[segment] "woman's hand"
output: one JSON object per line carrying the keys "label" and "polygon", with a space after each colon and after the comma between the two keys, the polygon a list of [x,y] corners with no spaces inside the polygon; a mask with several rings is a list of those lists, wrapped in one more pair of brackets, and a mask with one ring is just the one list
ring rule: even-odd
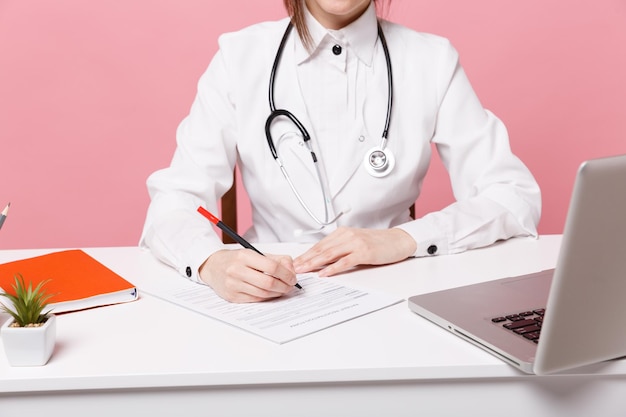
{"label": "woman's hand", "polygon": [[313,271],[322,268],[319,272],[319,276],[330,276],[340,273],[358,265],[379,265],[397,262],[405,259],[413,254],[417,248],[415,240],[407,233],[400,229],[394,228],[383,230],[360,229],[340,227],[316,244],[306,252],[295,259],[293,264],[297,273],[303,273]]}
{"label": "woman's hand", "polygon": [[248,249],[240,249],[236,250],[221,250],[212,254],[199,269],[200,278],[207,284],[221,297],[228,301],[240,303],[262,301],[279,297],[291,291],[296,283],[296,277],[292,258],[288,256],[262,255]]}

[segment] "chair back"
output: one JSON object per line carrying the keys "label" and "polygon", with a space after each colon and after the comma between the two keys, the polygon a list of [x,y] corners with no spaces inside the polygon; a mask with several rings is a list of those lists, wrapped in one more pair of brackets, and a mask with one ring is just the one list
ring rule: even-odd
{"label": "chair back", "polygon": [[[233,174],[233,182],[232,186],[221,199],[221,221],[236,231],[238,231],[237,226],[237,203],[236,176]],[[222,233],[222,239],[223,243],[236,243],[231,237],[224,233]]]}

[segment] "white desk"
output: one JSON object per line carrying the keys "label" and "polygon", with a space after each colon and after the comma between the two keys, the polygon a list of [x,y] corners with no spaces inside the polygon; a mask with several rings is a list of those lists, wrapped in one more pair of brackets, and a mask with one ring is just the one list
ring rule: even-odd
{"label": "white desk", "polygon": [[[150,416],[208,415],[215,416],[402,416],[409,415],[578,416],[626,416],[626,361],[610,361],[567,375],[540,377],[525,375],[475,347],[410,312],[405,302],[283,345],[279,345],[141,293],[139,301],[58,316],[57,346],[49,363],[44,367],[10,368],[0,346],[0,415],[101,416],[136,414]],[[384,267],[363,269],[334,278],[346,284],[356,284],[406,297],[414,294],[554,267],[561,236],[543,236],[539,240],[517,239],[460,255],[415,259]],[[85,250],[141,288],[143,282],[160,273],[183,279],[138,248],[94,248]],[[0,251],[0,263],[50,251],[51,250]],[[264,251],[299,253],[302,248],[295,245],[259,245]]]}

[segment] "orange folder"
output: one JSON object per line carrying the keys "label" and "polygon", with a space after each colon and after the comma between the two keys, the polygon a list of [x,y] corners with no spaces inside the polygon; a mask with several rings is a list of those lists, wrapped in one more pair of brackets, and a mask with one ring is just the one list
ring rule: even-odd
{"label": "orange folder", "polygon": [[[32,281],[33,289],[40,281],[49,280],[44,286],[46,292],[53,295],[48,302],[53,314],[133,301],[138,297],[137,290],[135,286],[80,249],[75,249],[56,252],[6,263],[0,265],[0,288],[8,293],[14,293],[13,286],[17,274],[22,275],[26,284]],[[4,303],[5,299],[0,299]]]}

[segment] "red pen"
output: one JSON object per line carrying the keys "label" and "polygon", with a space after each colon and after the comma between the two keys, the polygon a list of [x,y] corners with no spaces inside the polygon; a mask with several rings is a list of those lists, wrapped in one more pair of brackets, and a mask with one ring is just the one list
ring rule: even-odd
{"label": "red pen", "polygon": [[[203,207],[199,206],[197,211],[205,217],[233,239],[245,248],[253,250],[259,254],[264,256],[264,254],[257,249],[236,232]],[[296,282],[295,287],[299,289],[303,288]]]}

